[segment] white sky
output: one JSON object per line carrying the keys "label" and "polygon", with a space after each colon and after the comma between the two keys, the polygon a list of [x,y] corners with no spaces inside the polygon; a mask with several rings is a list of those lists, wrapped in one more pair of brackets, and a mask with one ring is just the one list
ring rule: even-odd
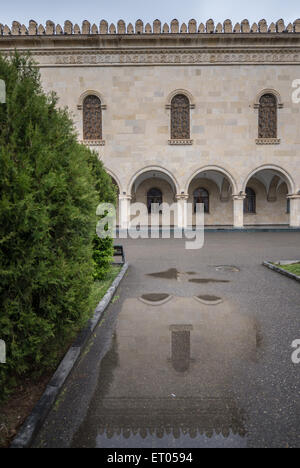
{"label": "white sky", "polygon": [[0,23],[10,25],[12,21],[16,20],[27,25],[29,20],[33,19],[44,24],[48,18],[61,25],[67,19],[80,24],[86,18],[92,23],[98,24],[102,18],[115,23],[120,19],[124,19],[126,23],[135,21],[140,18],[145,22],[151,22],[157,18],[164,22],[170,22],[174,17],[182,22],[194,18],[199,22],[212,18],[217,22],[230,18],[234,22],[241,21],[246,18],[253,22],[265,18],[269,23],[278,19],[282,18],[287,22],[291,22],[300,17],[300,0],[253,0],[249,1],[237,0],[120,0],[35,0],[18,0],[6,1],[2,0],[0,12]]}

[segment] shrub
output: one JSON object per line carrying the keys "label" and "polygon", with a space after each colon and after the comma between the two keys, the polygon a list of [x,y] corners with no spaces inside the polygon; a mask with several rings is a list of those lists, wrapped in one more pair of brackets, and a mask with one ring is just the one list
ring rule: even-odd
{"label": "shrub", "polygon": [[[9,59],[0,57],[0,78],[6,82],[7,97],[5,105],[0,103],[0,336],[7,344],[7,364],[0,366],[0,399],[17,378],[27,373],[40,373],[55,363],[62,344],[71,337],[75,329],[87,319],[90,291],[94,276],[93,245],[96,222],[96,206],[101,200],[114,201],[114,189],[98,158],[85,147],[78,144],[73,125],[66,110],[58,110],[56,95],[46,96],[42,89],[38,70],[29,57],[20,57],[17,53]],[[107,247],[103,256],[103,269],[109,252]]]}
{"label": "shrub", "polygon": [[104,238],[100,238],[95,235],[93,242],[93,250],[94,272],[94,280],[103,280],[110,268],[112,262],[113,250],[113,241],[110,237]]}
{"label": "shrub", "polygon": [[[100,238],[95,234],[93,241],[93,256],[94,272],[93,276],[95,281],[104,279],[110,269],[113,257],[113,241],[110,237],[104,238]],[[96,181],[95,187],[98,195],[99,203],[103,202],[116,204],[116,199],[117,193],[116,188],[112,182],[111,177],[107,174],[97,156],[95,152],[90,152],[89,162]]]}

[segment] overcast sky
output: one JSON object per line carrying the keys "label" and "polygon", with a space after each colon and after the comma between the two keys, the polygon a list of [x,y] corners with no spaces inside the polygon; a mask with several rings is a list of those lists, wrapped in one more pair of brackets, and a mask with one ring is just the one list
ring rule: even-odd
{"label": "overcast sky", "polygon": [[62,23],[68,18],[74,23],[80,23],[86,18],[92,23],[98,24],[102,18],[115,23],[121,18],[128,22],[134,22],[139,18],[146,22],[151,22],[157,18],[164,22],[169,22],[174,18],[186,22],[193,17],[199,22],[212,18],[218,22],[230,18],[234,22],[241,21],[246,18],[253,22],[265,18],[269,23],[278,19],[283,18],[287,23],[300,17],[300,0],[179,0],[60,0],[16,0],[6,1],[2,0],[0,12],[0,23],[10,25],[13,20],[28,24],[29,19],[34,19],[38,22],[44,24],[48,18],[57,23]]}

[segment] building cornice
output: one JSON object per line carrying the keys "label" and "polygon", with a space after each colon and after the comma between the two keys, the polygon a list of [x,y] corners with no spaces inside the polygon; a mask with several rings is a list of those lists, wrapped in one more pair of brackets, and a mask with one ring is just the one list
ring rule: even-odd
{"label": "building cornice", "polygon": [[293,24],[286,27],[281,19],[268,27],[264,20],[251,27],[246,19],[238,26],[232,27],[230,20],[226,20],[223,24],[215,26],[211,20],[198,28],[195,21],[191,20],[187,26],[179,28],[178,20],[173,20],[169,29],[156,21],[152,28],[143,25],[142,21],[137,21],[135,28],[127,27],[121,19],[116,28],[102,21],[99,28],[95,25],[91,26],[86,20],[80,28],[66,20],[64,28],[47,21],[46,28],[31,21],[28,29],[15,21],[11,29],[0,24],[0,53],[7,54],[16,49],[23,53],[29,51],[41,67],[77,66],[164,65],[257,64],[300,64],[300,20],[296,20]]}
{"label": "building cornice", "polygon": [[[161,49],[129,49],[125,50],[111,49],[96,49],[92,48],[80,49],[33,49],[27,48],[17,49],[22,53],[29,51],[40,67],[53,67],[118,66],[136,66],[159,65],[171,66],[178,65],[246,65],[250,64],[263,65],[267,64],[276,65],[300,65],[300,47],[296,48],[275,48],[271,49],[267,48],[251,48],[247,49],[235,48],[230,48],[226,49],[222,48],[195,48],[191,49],[187,48]],[[9,54],[13,49],[2,49],[2,53]]]}
{"label": "building cornice", "polygon": [[137,20],[134,27],[130,22],[127,26],[124,20],[120,19],[116,26],[113,24],[109,25],[106,20],[101,20],[99,26],[88,21],[84,20],[81,27],[77,24],[73,25],[72,21],[66,20],[63,27],[50,20],[47,21],[45,26],[41,24],[39,25],[34,20],[30,20],[28,28],[17,21],[13,21],[11,29],[9,26],[0,24],[0,35],[5,36],[72,36],[105,35],[114,36],[116,35],[129,37],[143,35],[150,37],[161,35],[165,37],[172,35],[179,35],[183,37],[187,37],[191,35],[214,35],[219,36],[233,34],[247,34],[254,35],[273,34],[278,35],[287,34],[300,33],[300,19],[296,19],[293,23],[286,25],[282,19],[268,25],[265,19],[251,25],[247,19],[233,25],[230,19],[226,19],[223,24],[219,23],[215,25],[214,21],[210,19],[198,25],[196,19],[191,19],[188,24],[184,23],[180,25],[177,19],[172,20],[170,24],[162,24],[157,18],[151,26],[148,22],[145,26],[142,20]]}
{"label": "building cornice", "polygon": [[116,48],[120,49],[135,48],[151,48],[198,47],[271,47],[288,47],[300,45],[300,33],[255,33],[199,34],[145,34],[133,35],[123,34],[71,35],[38,35],[34,36],[26,35],[0,35],[0,48],[10,48],[15,47],[22,48],[68,48],[72,47],[83,48]]}

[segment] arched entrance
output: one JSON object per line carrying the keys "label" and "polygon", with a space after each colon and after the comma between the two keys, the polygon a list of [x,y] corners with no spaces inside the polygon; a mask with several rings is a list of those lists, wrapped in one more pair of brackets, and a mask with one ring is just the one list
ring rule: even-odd
{"label": "arched entrance", "polygon": [[[131,205],[130,222],[133,222],[138,215],[141,226],[146,226],[150,225],[151,216],[151,212],[158,215],[156,221],[161,226],[163,221],[162,210],[157,205],[165,204],[171,207],[176,201],[177,183],[174,177],[167,171],[162,168],[146,168],[145,170],[138,173],[136,175],[132,180],[129,186],[131,201]],[[169,225],[173,226],[176,225],[176,212],[171,211],[169,219]],[[134,212],[135,203],[140,203],[144,205],[143,214],[139,212]]]}
{"label": "arched entrance", "polygon": [[244,226],[262,226],[266,225],[283,226],[289,225],[290,221],[290,203],[288,195],[293,193],[294,187],[293,181],[289,175],[282,169],[275,166],[259,168],[248,175],[244,183],[243,189],[246,195],[244,206]]}
{"label": "arched entrance", "polygon": [[[235,182],[230,174],[220,168],[214,167],[202,168],[192,176],[188,182],[187,186],[188,200],[189,205],[188,214],[188,226],[195,225],[196,207],[196,203],[203,203],[204,211],[204,222],[206,226],[232,226],[234,221],[233,216],[233,200],[232,196],[235,190]],[[192,211],[190,208],[192,205]]]}

